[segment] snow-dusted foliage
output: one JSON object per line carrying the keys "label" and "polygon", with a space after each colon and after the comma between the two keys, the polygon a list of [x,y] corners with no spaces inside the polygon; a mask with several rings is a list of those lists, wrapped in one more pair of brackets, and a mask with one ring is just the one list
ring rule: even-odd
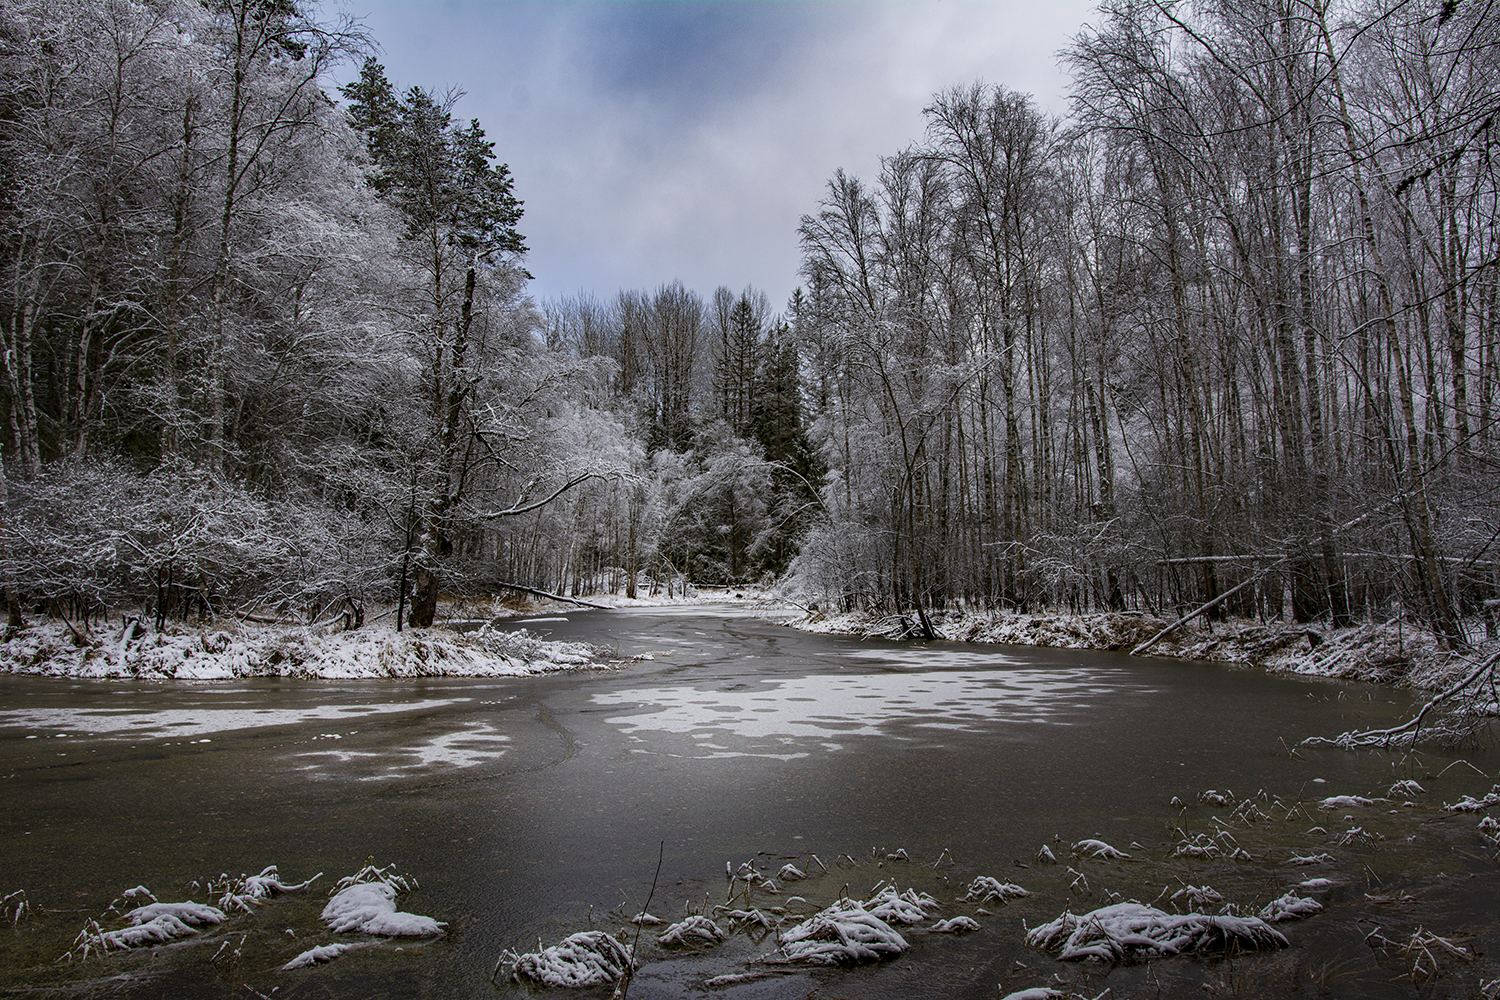
{"label": "snow-dusted foliage", "polygon": [[1102,859],[1119,860],[1126,860],[1131,859],[1129,855],[1100,840],[1094,839],[1084,839],[1072,845],[1072,853]]}
{"label": "snow-dusted foliage", "polygon": [[1258,915],[1261,919],[1271,923],[1303,918],[1322,911],[1324,906],[1316,900],[1297,896],[1294,890],[1274,900],[1261,909]]}
{"label": "snow-dusted foliage", "polygon": [[1478,812],[1500,803],[1500,784],[1496,784],[1492,789],[1479,799],[1466,795],[1458,801],[1450,804],[1445,804],[1443,808],[1451,812]]}
{"label": "snow-dusted foliage", "polygon": [[334,943],[329,945],[316,946],[301,953],[280,967],[283,972],[329,962],[362,945],[351,943]]}
{"label": "snow-dusted foliage", "polygon": [[841,900],[803,921],[781,936],[781,953],[788,961],[827,965],[864,963],[899,954],[910,948],[908,942],[886,922],[866,910],[862,904],[853,900]]}
{"label": "snow-dusted foliage", "polygon": [[430,917],[398,911],[395,905],[396,896],[415,887],[415,880],[394,871],[394,865],[381,868],[368,864],[358,872],[339,881],[328,904],[323,909],[321,917],[335,933],[357,932],[387,937],[423,937],[441,934],[447,925]]}
{"label": "snow-dusted foliage", "polygon": [[965,916],[957,916],[953,918],[936,922],[928,929],[933,933],[967,933],[981,930],[981,925],[972,918]]}
{"label": "snow-dusted foliage", "polygon": [[902,893],[894,883],[881,889],[862,905],[872,915],[888,923],[915,924],[927,919],[927,911],[939,909],[940,904],[928,894],[909,888]]}
{"label": "snow-dusted foliage", "polygon": [[1319,808],[1326,810],[1345,808],[1368,807],[1376,804],[1374,800],[1358,796],[1348,795],[1338,795],[1325,798],[1318,803]]}
{"label": "snow-dusted foliage", "polygon": [[1011,899],[1029,896],[1029,892],[1018,885],[1011,883],[1003,883],[993,877],[982,876],[972,880],[963,899],[967,902],[1006,902]]}
{"label": "snow-dusted foliage", "polygon": [[658,942],[664,946],[716,944],[726,940],[727,933],[712,920],[702,915],[694,914],[682,921],[671,925],[657,937]]}
{"label": "snow-dusted foliage", "polygon": [[265,904],[272,896],[285,892],[301,891],[320,877],[320,873],[300,883],[282,882],[277,865],[270,865],[256,875],[243,875],[236,877],[222,875],[211,884],[220,893],[219,906],[227,912],[238,910],[249,912],[255,907]]}
{"label": "snow-dusted foliage", "polygon": [[543,985],[566,987],[591,987],[614,983],[635,968],[630,949],[605,931],[587,931],[573,934],[558,944],[538,951],[517,955],[509,951],[500,961],[512,963],[512,976],[518,980],[531,980]]}
{"label": "snow-dusted foliage", "polygon": [[1055,952],[1064,960],[1086,959],[1113,962],[1223,949],[1232,945],[1247,951],[1288,946],[1287,938],[1260,919],[1195,913],[1175,915],[1135,902],[1123,902],[1101,908],[1078,917],[1067,911],[1055,920],[1037,927],[1027,935],[1028,945]]}
{"label": "snow-dusted foliage", "polygon": [[147,899],[152,900],[123,914],[124,927],[104,931],[95,920],[88,921],[75,940],[69,955],[76,953],[83,958],[92,953],[101,953],[163,943],[196,934],[198,928],[218,924],[226,920],[226,913],[215,907],[193,902],[159,903],[145,887],[137,887],[124,893],[124,899]]}
{"label": "snow-dusted foliage", "polygon": [[165,632],[148,631],[133,621],[117,634],[86,635],[83,642],[62,624],[37,624],[0,641],[0,671],[61,676],[213,680],[252,676],[286,676],[315,678],[363,678],[433,676],[512,676],[596,666],[605,652],[585,643],[547,641],[523,630],[507,631],[486,627],[466,634],[430,629],[406,629],[399,633],[387,626],[371,626],[352,631],[272,626],[222,619],[218,624],[201,630],[170,625]]}

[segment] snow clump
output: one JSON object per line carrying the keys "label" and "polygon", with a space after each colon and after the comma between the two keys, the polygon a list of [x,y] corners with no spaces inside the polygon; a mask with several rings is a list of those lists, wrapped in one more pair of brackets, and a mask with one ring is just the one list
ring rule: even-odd
{"label": "snow clump", "polygon": [[1046,950],[1057,950],[1061,960],[1092,959],[1107,962],[1120,962],[1135,957],[1149,958],[1220,949],[1232,945],[1248,950],[1288,946],[1287,938],[1260,919],[1195,913],[1175,915],[1135,902],[1122,902],[1098,909],[1079,917],[1065,911],[1060,917],[1027,933],[1027,944]]}
{"label": "snow clump", "polygon": [[314,947],[301,953],[279,968],[283,971],[289,971],[332,961],[348,951],[361,946],[356,944],[346,943],[335,943],[327,945]]}
{"label": "snow clump", "polygon": [[928,929],[933,933],[967,933],[981,930],[981,926],[978,922],[967,916],[958,916],[953,918],[935,923]]}
{"label": "snow clump", "polygon": [[579,988],[606,985],[617,981],[635,968],[631,950],[605,931],[586,931],[573,934],[558,944],[538,951],[519,955],[509,951],[501,958],[503,964],[508,958],[513,962],[512,975],[518,982],[525,978],[544,985]]}
{"label": "snow clump", "polygon": [[969,902],[1006,902],[1010,899],[1030,896],[1029,892],[1016,884],[1000,882],[992,877],[982,876],[975,879],[969,886],[962,901]]}
{"label": "snow clump", "polygon": [[1467,795],[1457,802],[1444,805],[1444,810],[1452,812],[1478,812],[1500,803],[1500,785],[1496,785],[1480,800]]}
{"label": "snow clump", "polygon": [[298,891],[304,889],[323,874],[321,872],[309,879],[299,883],[282,883],[276,864],[265,868],[257,875],[232,878],[226,874],[220,876],[219,883],[223,890],[218,905],[227,912],[237,909],[250,913],[254,907],[267,903],[271,896],[284,892]]}
{"label": "snow clump", "polygon": [[788,961],[827,965],[862,963],[900,954],[910,947],[902,936],[881,919],[867,911],[861,903],[848,899],[838,901],[794,927],[781,937],[781,951]]}
{"label": "snow clump", "polygon": [[1072,853],[1099,858],[1118,860],[1128,860],[1131,856],[1116,849],[1103,841],[1095,839],[1084,839],[1072,845]]}
{"label": "snow clump", "polygon": [[1374,800],[1358,796],[1344,795],[1338,795],[1325,798],[1319,802],[1318,807],[1325,810],[1340,808],[1364,807],[1375,805]]}
{"label": "snow clump", "polygon": [[664,946],[706,944],[717,944],[727,939],[727,933],[710,919],[704,916],[695,914],[678,923],[673,924],[658,936],[658,942]]}
{"label": "snow clump", "polygon": [[336,886],[331,899],[322,912],[322,918],[335,933],[359,932],[386,937],[421,937],[441,934],[447,925],[430,917],[398,911],[395,905],[395,896],[415,887],[415,881],[395,872],[393,865],[382,869],[367,863],[358,873],[340,880]]}
{"label": "snow clump", "polygon": [[1259,911],[1259,918],[1271,923],[1307,917],[1322,911],[1324,906],[1316,900],[1297,896],[1293,890],[1274,900]]}
{"label": "snow clump", "polygon": [[888,923],[916,924],[927,918],[926,910],[940,908],[940,904],[927,893],[918,893],[912,888],[900,893],[894,883],[881,890],[861,905],[872,915]]}

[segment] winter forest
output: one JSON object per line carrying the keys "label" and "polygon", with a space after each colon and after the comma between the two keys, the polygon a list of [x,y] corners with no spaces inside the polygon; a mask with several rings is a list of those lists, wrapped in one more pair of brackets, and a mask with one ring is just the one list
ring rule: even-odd
{"label": "winter forest", "polygon": [[1337,624],[1404,617],[1461,646],[1500,594],[1500,203],[1500,20],[1486,4],[1435,0],[1107,1],[1061,56],[1073,79],[1071,115],[1055,119],[1006,86],[963,82],[930,97],[925,129],[869,178],[837,172],[801,221],[802,289],[783,304],[750,287],[699,294],[664,273],[661,285],[538,302],[528,294],[523,185],[505,166],[505,139],[453,114],[457,96],[387,76],[361,26],[304,0],[9,0],[0,10],[0,327],[3,343],[0,563],[10,619],[141,606],[154,619],[238,613],[346,617],[394,605],[397,624],[432,625],[440,598],[523,587],[569,596],[773,582],[804,602],[926,616],[939,608],[1178,611],[1223,597],[1215,613]]}

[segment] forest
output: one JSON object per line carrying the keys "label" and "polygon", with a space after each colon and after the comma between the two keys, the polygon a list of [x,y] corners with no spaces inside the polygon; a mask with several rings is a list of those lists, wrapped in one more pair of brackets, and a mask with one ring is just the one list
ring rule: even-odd
{"label": "forest", "polygon": [[[127,606],[152,619],[241,613],[364,621],[366,607],[396,605],[396,625],[431,626],[440,598],[522,587],[569,595],[772,582],[805,602],[913,614],[957,607],[1023,613],[1187,609],[1221,597],[1215,613],[1335,625],[1404,617],[1458,647],[1477,640],[1499,597],[1500,167],[1493,157],[1500,104],[1500,18],[1484,3],[1449,0],[1108,0],[1060,56],[1072,78],[1070,115],[1055,118],[1005,86],[963,81],[931,97],[925,130],[866,179],[838,171],[801,221],[802,288],[780,308],[753,287],[701,295],[664,274],[660,287],[539,302],[528,295],[524,211],[513,177],[479,122],[455,118],[456,95],[388,79],[362,26],[303,0],[11,0],[0,8],[0,361],[0,574],[12,626],[37,613],[83,620]],[[361,67],[350,84],[332,83],[338,65]]]}

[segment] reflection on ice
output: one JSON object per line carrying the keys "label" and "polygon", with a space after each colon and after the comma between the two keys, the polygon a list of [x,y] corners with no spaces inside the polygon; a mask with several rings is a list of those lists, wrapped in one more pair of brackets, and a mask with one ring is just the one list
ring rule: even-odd
{"label": "reflection on ice", "polygon": [[[716,691],[687,686],[641,688],[593,694],[596,705],[648,706],[635,713],[612,716],[607,721],[639,739],[646,732],[685,734],[698,741],[727,735],[759,743],[738,752],[762,756],[782,756],[790,745],[811,739],[829,750],[841,748],[829,739],[942,731],[983,732],[998,724],[1071,724],[1106,701],[1117,701],[1122,695],[1147,696],[1153,689],[1109,672],[1093,670],[1026,669],[978,672],[941,671],[856,675],[823,675],[768,681],[738,690]],[[739,755],[726,752],[696,756]],[[699,742],[697,747],[723,746]]]}
{"label": "reflection on ice", "polygon": [[431,710],[458,704],[455,699],[430,699],[421,701],[350,705],[308,705],[292,709],[195,707],[190,709],[155,709],[55,708],[0,711],[0,729],[9,727],[48,730],[68,730],[74,737],[83,735],[133,739],[165,736],[182,737],[261,727],[296,725],[319,720],[336,720],[353,722],[370,715]]}

